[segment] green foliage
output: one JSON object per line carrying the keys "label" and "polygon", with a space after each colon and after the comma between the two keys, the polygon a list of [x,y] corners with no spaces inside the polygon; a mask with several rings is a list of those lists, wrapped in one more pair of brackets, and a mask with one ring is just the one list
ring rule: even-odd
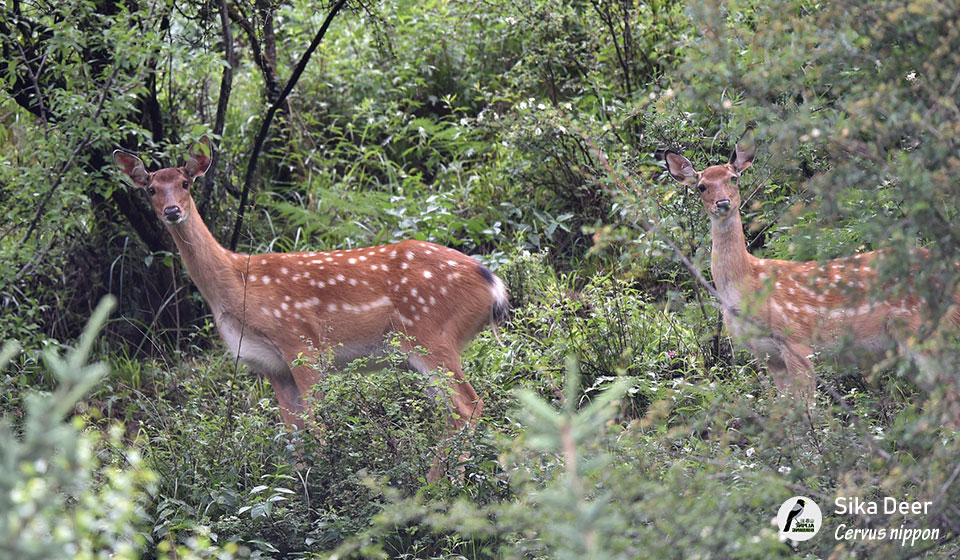
{"label": "green foliage", "polygon": [[[122,445],[122,428],[115,425],[103,433],[95,430],[80,431],[85,424],[79,416],[71,423],[64,423],[64,417],[108,373],[104,363],[86,364],[96,336],[116,302],[105,300],[97,309],[77,346],[63,358],[51,347],[43,353],[44,362],[59,383],[52,395],[33,394],[25,399],[23,424],[15,430],[10,418],[4,417],[0,428],[0,507],[4,512],[0,530],[0,548],[5,556],[25,558],[49,558],[53,557],[98,558],[102,557],[135,558],[145,539],[138,529],[143,520],[146,491],[156,480],[155,474],[145,467],[138,450]],[[0,361],[0,368],[17,352],[14,345],[6,345]]]}
{"label": "green foliage", "polygon": [[[28,350],[75,338],[101,293],[118,293],[124,320],[111,323],[102,349],[114,372],[86,364],[93,330],[63,360],[52,350],[25,352],[0,379],[3,448],[0,550],[21,556],[216,557],[333,557],[628,558],[913,557],[952,554],[958,526],[958,337],[932,323],[884,359],[835,362],[827,351],[819,359],[820,401],[809,414],[774,396],[763,368],[725,338],[711,296],[690,270],[709,275],[709,232],[696,193],[664,179],[657,149],[679,149],[699,167],[722,162],[749,122],[762,143],[759,158],[740,183],[748,244],[755,255],[804,261],[887,247],[896,256],[881,272],[893,291],[908,277],[936,318],[945,312],[957,287],[957,135],[958,9],[949,1],[919,0],[860,3],[648,0],[469,2],[351,2],[333,25],[277,122],[263,159],[240,249],[254,251],[323,250],[418,237],[477,254],[510,285],[513,315],[497,334],[480,335],[463,353],[464,369],[486,404],[477,433],[446,434],[443,413],[446,388],[403,369],[404,353],[321,371],[304,433],[283,427],[271,388],[226,358],[204,309],[155,224],[137,221],[140,200],[103,172],[115,147],[139,148],[151,168],[176,164],[184,142],[212,130],[224,58],[218,9],[193,2],[133,5],[106,2],[4,4],[0,21],[0,202],[9,213],[0,238],[0,338],[17,338]],[[206,220],[221,242],[232,234],[235,203],[258,121],[328,9],[301,2],[230,2],[235,71]],[[798,493],[816,498],[826,515],[822,534],[804,544],[781,543],[770,521],[782,500]],[[837,496],[902,497],[935,501],[929,515],[845,519],[830,513]],[[886,541],[836,541],[831,534],[841,521],[862,528],[903,525],[942,529],[940,540],[905,548]],[[428,486],[424,477],[435,459],[445,463],[448,476]],[[910,249],[920,245],[930,252],[922,263]]]}

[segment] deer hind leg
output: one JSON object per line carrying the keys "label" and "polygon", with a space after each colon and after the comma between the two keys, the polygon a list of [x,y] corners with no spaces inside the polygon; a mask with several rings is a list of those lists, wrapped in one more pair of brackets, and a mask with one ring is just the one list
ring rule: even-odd
{"label": "deer hind leg", "polygon": [[[431,346],[423,345],[431,351],[425,355],[411,349],[407,361],[409,366],[433,382],[443,376],[450,391],[450,398],[447,435],[451,435],[466,426],[474,428],[482,412],[483,403],[473,387],[466,379],[462,371],[458,353],[444,346]],[[427,477],[428,482],[436,482],[444,473],[443,463],[447,454],[442,450],[435,458]],[[469,454],[460,456],[461,462],[469,458]],[[428,394],[436,394],[435,390],[428,389]]]}
{"label": "deer hind leg", "polygon": [[[446,348],[425,346],[431,352],[425,355],[414,350],[409,350],[410,354],[407,359],[407,363],[411,368],[425,376],[432,382],[436,382],[440,377],[444,377],[450,389],[450,425],[455,430],[459,429],[466,425],[474,426],[481,415],[483,403],[473,387],[466,379],[462,371],[458,354]],[[436,395],[436,390],[428,389],[428,393]]]}

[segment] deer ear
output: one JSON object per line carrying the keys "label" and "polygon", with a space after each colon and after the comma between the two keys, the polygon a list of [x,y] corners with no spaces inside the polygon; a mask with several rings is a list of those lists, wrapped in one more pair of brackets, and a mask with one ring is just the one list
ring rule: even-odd
{"label": "deer ear", "polygon": [[756,154],[756,146],[749,131],[738,143],[731,156],[729,164],[733,167],[735,171],[739,174],[749,167],[752,163]]}
{"label": "deer ear", "polygon": [[131,178],[135,185],[142,188],[147,186],[149,182],[149,175],[146,171],[142,161],[138,157],[120,150],[115,150],[113,155],[116,163],[120,168],[122,172]]}
{"label": "deer ear", "polygon": [[685,184],[692,184],[696,182],[698,178],[698,174],[695,170],[691,162],[685,157],[673,151],[666,151],[665,158],[667,168],[673,178]]}
{"label": "deer ear", "polygon": [[211,163],[211,156],[212,152],[209,140],[207,136],[203,136],[200,140],[191,147],[189,154],[189,158],[185,166],[185,171],[191,180],[206,173]]}

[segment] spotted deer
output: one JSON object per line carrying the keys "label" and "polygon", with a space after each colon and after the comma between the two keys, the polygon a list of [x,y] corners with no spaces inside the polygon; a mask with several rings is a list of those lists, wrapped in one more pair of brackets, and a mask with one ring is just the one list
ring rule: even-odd
{"label": "spotted deer", "polygon": [[[685,185],[696,187],[712,227],[711,271],[717,294],[724,310],[724,323],[732,337],[746,346],[770,371],[778,391],[808,400],[814,398],[816,385],[812,356],[815,352],[838,345],[844,337],[875,355],[895,345],[903,347],[910,335],[915,334],[925,320],[924,299],[910,292],[898,295],[883,295],[885,286],[879,283],[877,269],[888,253],[884,250],[869,252],[823,262],[814,261],[798,262],[753,257],[747,250],[739,208],[741,200],[737,184],[739,177],[752,163],[757,149],[748,141],[739,143],[727,164],[708,167],[699,173],[687,158],[675,152],[666,151],[665,158],[670,175]],[[954,307],[949,316],[951,323],[960,323],[960,317]]]}
{"label": "spotted deer", "polygon": [[[211,310],[220,335],[234,356],[268,379],[276,394],[283,422],[303,428],[304,398],[318,380],[317,352],[332,356],[334,366],[341,366],[358,358],[386,353],[385,339],[391,333],[404,333],[402,350],[408,353],[407,365],[425,376],[446,378],[452,390],[451,425],[456,429],[476,423],[484,404],[461,370],[460,351],[483,327],[503,321],[508,311],[508,295],[503,282],[484,266],[460,252],[428,242],[408,240],[393,244],[335,251],[247,255],[230,251],[217,242],[199,215],[190,191],[196,178],[206,173],[211,161],[210,141],[205,137],[191,147],[186,165],[147,172],[140,158],[117,149],[113,156],[121,171],[148,194],[157,215],[171,233],[187,271]],[[415,351],[417,345],[428,352]]]}

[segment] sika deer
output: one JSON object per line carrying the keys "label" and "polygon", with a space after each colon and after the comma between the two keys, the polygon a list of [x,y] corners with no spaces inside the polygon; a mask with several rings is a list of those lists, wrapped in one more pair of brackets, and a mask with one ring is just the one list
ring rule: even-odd
{"label": "sika deer", "polygon": [[[316,359],[319,351],[332,353],[335,365],[343,365],[355,359],[385,352],[385,336],[396,331],[412,337],[401,348],[409,353],[408,366],[424,375],[446,377],[452,389],[451,423],[455,429],[476,422],[484,405],[461,371],[460,354],[465,345],[485,326],[503,321],[508,311],[508,295],[503,283],[485,267],[460,252],[430,243],[410,240],[394,244],[337,251],[247,255],[229,251],[216,241],[197,212],[190,190],[196,178],[204,174],[210,165],[210,144],[206,137],[192,147],[186,166],[147,172],[140,158],[117,149],[113,156],[124,174],[147,193],[159,218],[169,229],[191,277],[211,309],[219,331],[229,350],[251,368],[267,377],[276,393],[284,422],[303,428],[303,398],[317,381]],[[412,352],[415,345],[426,348],[428,355]],[[307,365],[293,365],[300,355],[307,359]]]}
{"label": "sika deer", "polygon": [[[882,250],[832,260],[822,263],[815,261],[801,262],[757,258],[748,253],[739,209],[741,200],[736,181],[754,160],[755,146],[738,145],[728,164],[711,166],[698,173],[687,158],[669,150],[665,156],[668,171],[678,181],[697,188],[712,228],[711,272],[724,312],[724,323],[734,339],[744,344],[771,371],[777,389],[808,400],[815,396],[816,381],[811,358],[815,352],[838,344],[843,337],[850,337],[855,344],[875,354],[896,344],[904,347],[910,335],[916,333],[926,319],[921,309],[924,299],[911,292],[905,295],[886,296],[877,274],[878,266],[888,253]],[[960,322],[960,317],[954,308],[949,317],[954,324]]]}

